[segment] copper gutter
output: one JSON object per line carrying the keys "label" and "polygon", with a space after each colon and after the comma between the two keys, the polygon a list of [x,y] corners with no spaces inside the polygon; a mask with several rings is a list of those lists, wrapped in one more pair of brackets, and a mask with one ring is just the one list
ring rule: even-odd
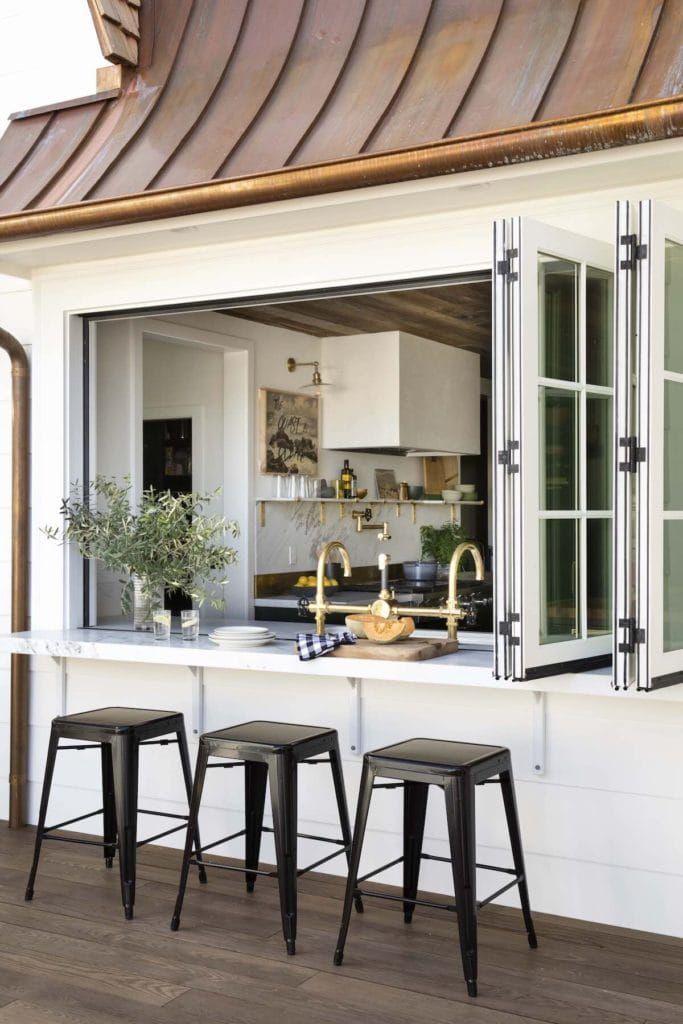
{"label": "copper gutter", "polygon": [[[28,556],[29,532],[29,388],[30,378],[28,360],[23,346],[12,335],[0,328],[0,348],[8,353],[11,363],[12,389],[12,509],[11,517],[12,561],[11,631],[16,632],[28,629]],[[10,798],[9,828],[19,828],[25,825],[28,740],[28,659],[25,655],[11,654]]]}
{"label": "copper gutter", "polygon": [[42,209],[34,209],[0,218],[0,242],[62,231],[93,229],[220,210],[485,169],[672,138],[683,133],[683,95],[596,113],[535,122],[520,127],[439,141],[415,148],[379,154],[373,154],[308,166],[290,167],[253,175]]}

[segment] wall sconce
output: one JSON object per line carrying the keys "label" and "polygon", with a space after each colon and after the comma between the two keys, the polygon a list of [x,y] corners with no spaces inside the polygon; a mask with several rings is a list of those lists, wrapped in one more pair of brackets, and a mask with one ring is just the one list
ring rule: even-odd
{"label": "wall sconce", "polygon": [[293,372],[302,367],[313,366],[313,371],[311,383],[301,385],[299,389],[314,389],[316,394],[320,394],[320,388],[324,386],[329,386],[329,383],[322,380],[319,370],[319,361],[303,362],[298,362],[293,357],[289,357],[287,361],[287,368],[289,372]]}

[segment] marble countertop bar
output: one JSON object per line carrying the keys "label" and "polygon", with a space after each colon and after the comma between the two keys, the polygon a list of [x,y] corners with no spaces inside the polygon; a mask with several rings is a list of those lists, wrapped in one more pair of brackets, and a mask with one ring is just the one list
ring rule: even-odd
{"label": "marble countertop bar", "polygon": [[[463,648],[457,653],[422,662],[336,658],[329,656],[302,663],[295,652],[293,638],[298,627],[285,623],[270,623],[278,638],[271,645],[247,650],[227,650],[219,648],[203,635],[195,642],[188,642],[175,635],[167,642],[156,641],[150,634],[123,630],[98,628],[51,631],[36,630],[0,636],[0,651],[64,659],[84,659],[183,666],[194,668],[298,674],[315,677],[338,677],[387,680],[417,684],[482,687],[524,692],[566,693],[628,699],[641,697],[633,691],[616,693],[611,689],[609,669],[580,673],[570,673],[524,682],[494,679],[492,672],[492,651]],[[647,699],[677,701],[683,699],[683,686],[647,694]]]}

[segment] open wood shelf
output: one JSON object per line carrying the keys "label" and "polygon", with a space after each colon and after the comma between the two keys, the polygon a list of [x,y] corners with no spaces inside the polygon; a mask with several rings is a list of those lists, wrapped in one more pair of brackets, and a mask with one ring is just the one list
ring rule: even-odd
{"label": "open wood shelf", "polygon": [[441,506],[450,508],[451,522],[455,522],[455,513],[456,507],[464,506],[479,507],[485,505],[483,500],[448,502],[442,499],[436,500],[429,500],[373,499],[368,497],[361,499],[318,498],[257,498],[256,502],[259,512],[259,525],[263,527],[266,522],[266,506],[270,504],[302,504],[319,505],[320,524],[326,523],[326,507],[330,505],[337,505],[339,509],[339,519],[344,519],[346,506],[393,506],[397,517],[400,517],[402,506],[411,506],[412,522],[417,523],[417,507]]}

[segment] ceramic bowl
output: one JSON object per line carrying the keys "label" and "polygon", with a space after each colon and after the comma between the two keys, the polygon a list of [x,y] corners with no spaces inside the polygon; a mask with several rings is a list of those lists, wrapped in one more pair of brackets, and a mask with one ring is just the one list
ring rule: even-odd
{"label": "ceramic bowl", "polygon": [[408,491],[409,489],[409,498],[412,500],[417,501],[422,499],[424,495],[424,487],[421,485],[410,485]]}
{"label": "ceramic bowl", "polygon": [[442,490],[442,496],[444,501],[449,502],[456,502],[461,500],[462,496],[461,490],[452,489]]}
{"label": "ceramic bowl", "polygon": [[472,494],[476,492],[476,484],[466,483],[459,483],[459,489],[463,495]]}

